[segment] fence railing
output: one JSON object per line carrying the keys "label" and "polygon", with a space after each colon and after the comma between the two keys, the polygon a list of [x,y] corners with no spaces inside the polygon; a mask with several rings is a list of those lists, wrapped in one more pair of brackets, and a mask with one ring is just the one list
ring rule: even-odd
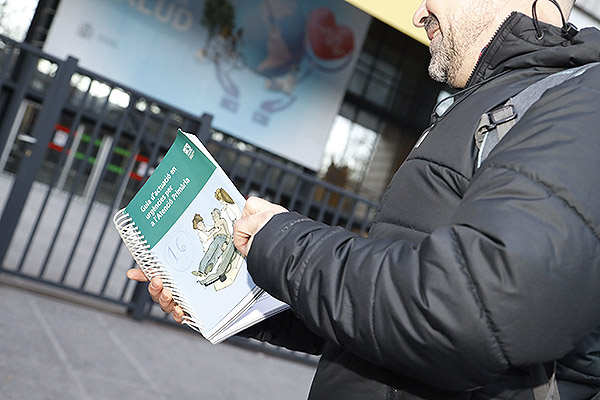
{"label": "fence railing", "polygon": [[300,168],[255,152],[246,151],[211,128],[211,115],[195,116],[79,66],[76,59],[61,60],[25,44],[0,36],[0,184],[4,188],[0,193],[0,271],[122,305],[139,317],[151,315],[151,305],[142,285],[136,286],[125,278],[125,271],[135,265],[112,226],[112,214],[128,203],[172,143],[178,128],[198,135],[244,195],[261,196],[319,221],[343,226],[365,236],[375,214],[375,203],[323,181]]}

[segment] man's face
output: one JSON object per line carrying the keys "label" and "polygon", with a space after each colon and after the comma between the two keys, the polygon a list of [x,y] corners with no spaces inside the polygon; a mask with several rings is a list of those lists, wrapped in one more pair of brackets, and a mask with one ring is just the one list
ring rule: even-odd
{"label": "man's face", "polygon": [[[424,0],[415,14],[413,22],[417,26],[425,29],[431,42],[430,46],[431,60],[429,68],[429,72],[433,79],[441,82],[445,82],[455,87],[465,83],[474,68],[477,61],[477,54],[473,61],[474,46],[485,46],[485,41],[482,45],[482,38],[488,41],[493,33],[495,20],[499,11],[498,1],[490,0]],[[478,52],[483,49],[479,47]]]}

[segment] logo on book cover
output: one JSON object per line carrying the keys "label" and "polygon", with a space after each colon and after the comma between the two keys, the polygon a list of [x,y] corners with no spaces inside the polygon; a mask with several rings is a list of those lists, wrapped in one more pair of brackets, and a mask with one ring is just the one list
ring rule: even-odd
{"label": "logo on book cover", "polygon": [[192,147],[187,143],[185,143],[183,149],[183,153],[191,160],[193,159],[194,155],[194,151]]}

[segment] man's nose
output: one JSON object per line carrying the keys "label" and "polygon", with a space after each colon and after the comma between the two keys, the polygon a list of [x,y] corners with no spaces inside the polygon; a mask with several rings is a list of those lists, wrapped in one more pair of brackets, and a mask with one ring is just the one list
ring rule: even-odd
{"label": "man's nose", "polygon": [[429,16],[429,13],[426,6],[426,4],[427,0],[423,0],[413,16],[413,24],[418,28],[423,28],[424,26],[423,19]]}

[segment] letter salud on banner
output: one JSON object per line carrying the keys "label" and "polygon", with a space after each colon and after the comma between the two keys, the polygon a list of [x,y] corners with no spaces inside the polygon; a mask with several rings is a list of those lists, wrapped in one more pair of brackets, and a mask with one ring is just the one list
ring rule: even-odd
{"label": "letter salud on banner", "polygon": [[218,129],[314,170],[319,169],[330,127],[338,111],[370,22],[369,14],[342,0],[61,0],[44,48],[47,52],[63,58],[69,55],[78,58],[81,66],[193,114],[211,113],[214,117],[213,124]]}

